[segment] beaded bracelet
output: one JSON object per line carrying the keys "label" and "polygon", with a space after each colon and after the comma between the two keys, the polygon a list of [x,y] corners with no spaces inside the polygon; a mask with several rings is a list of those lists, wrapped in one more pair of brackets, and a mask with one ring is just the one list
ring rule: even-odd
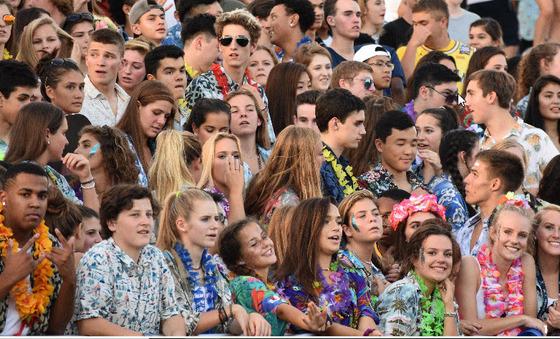
{"label": "beaded bracelet", "polygon": [[94,182],[94,178],[93,178],[90,180],[85,182],[81,182],[81,185],[85,185],[90,184]]}

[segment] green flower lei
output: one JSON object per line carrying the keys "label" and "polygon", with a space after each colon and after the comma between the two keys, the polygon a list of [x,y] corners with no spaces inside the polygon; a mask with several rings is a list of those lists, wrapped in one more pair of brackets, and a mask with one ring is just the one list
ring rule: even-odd
{"label": "green flower lei", "polygon": [[[421,303],[421,307],[423,320],[420,326],[420,331],[422,336],[442,336],[444,328],[444,318],[445,308],[438,285],[435,286],[431,300],[426,297],[427,288],[422,279],[417,276],[413,269],[411,272],[419,284],[422,291]],[[435,316],[431,311],[432,305],[435,312]]]}
{"label": "green flower lei", "polygon": [[[343,192],[345,197],[355,192],[358,187],[357,180],[354,176],[352,171],[352,167],[349,165],[343,170],[341,165],[333,154],[329,150],[325,144],[322,151],[326,161],[330,164],[334,171],[338,179],[339,185],[344,188]],[[349,181],[346,179],[347,175],[351,177],[352,185],[348,185]]]}

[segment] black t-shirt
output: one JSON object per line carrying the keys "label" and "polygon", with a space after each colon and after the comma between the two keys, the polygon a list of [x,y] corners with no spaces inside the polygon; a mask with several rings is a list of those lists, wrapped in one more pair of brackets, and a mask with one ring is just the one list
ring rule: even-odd
{"label": "black t-shirt", "polygon": [[398,49],[399,47],[407,44],[412,34],[412,25],[407,22],[402,18],[398,19],[388,23],[383,27],[384,31],[379,40],[379,44],[389,46]]}

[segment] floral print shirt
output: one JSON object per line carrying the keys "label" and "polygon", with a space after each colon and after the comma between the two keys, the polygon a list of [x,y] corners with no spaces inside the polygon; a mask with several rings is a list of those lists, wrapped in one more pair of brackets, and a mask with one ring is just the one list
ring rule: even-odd
{"label": "floral print shirt", "polygon": [[340,250],[338,254],[338,258],[341,263],[343,263],[343,268],[348,268],[357,270],[362,276],[366,278],[366,282],[369,290],[372,301],[372,305],[376,301],[378,296],[377,289],[376,281],[374,275],[378,276],[384,281],[386,281],[385,277],[381,270],[372,263],[370,266],[373,272],[373,275],[368,271],[360,259],[350,250],[346,249],[347,250]]}
{"label": "floral print shirt", "polygon": [[[515,125],[504,138],[510,138],[519,142],[525,150],[529,159],[527,166],[523,187],[528,188],[538,188],[545,167],[552,158],[560,153],[550,138],[544,131],[523,122],[522,118],[517,118]],[[481,140],[481,150],[488,149],[498,141],[493,138],[486,129],[483,137]]]}
{"label": "floral print shirt", "polygon": [[145,246],[141,252],[137,264],[110,237],[91,248],[80,260],[77,275],[77,283],[75,303],[75,320],[80,320],[94,318],[103,318],[121,327],[136,331],[146,335],[160,335],[160,322],[180,313],[175,294],[175,288],[172,275],[169,270],[161,251],[152,245]]}
{"label": "floral print shirt", "polygon": [[[323,185],[322,186],[322,190],[323,196],[327,197],[330,196],[334,197],[337,201],[339,203],[344,199],[346,195],[344,191],[345,187],[341,186],[340,181],[333,167],[329,162],[325,160],[321,165],[320,173]],[[346,172],[346,181],[348,181],[348,186],[352,186],[352,180],[348,172],[344,171],[350,165],[348,160],[341,154],[337,159],[337,157],[329,146],[323,143],[324,148],[325,148],[323,152],[325,153],[325,149],[331,153],[334,158],[338,160],[338,164],[341,165],[343,172]]]}
{"label": "floral print shirt", "polygon": [[489,230],[488,219],[490,218],[485,218],[483,222],[483,227],[478,240],[477,240],[475,245],[471,251],[470,246],[474,228],[481,220],[481,215],[482,214],[478,213],[468,220],[463,227],[459,229],[454,231],[456,238],[456,240],[460,247],[462,255],[469,255],[477,257],[479,251],[484,244],[488,243],[489,237]]}
{"label": "floral print shirt", "polygon": [[234,302],[243,306],[248,313],[257,312],[263,316],[271,326],[271,336],[283,336],[289,323],[277,318],[276,313],[278,306],[283,303],[290,304],[278,294],[270,289],[259,279],[249,276],[236,276],[230,283],[230,288],[232,292],[232,297]]}
{"label": "floral print shirt", "polygon": [[[385,335],[396,336],[422,336],[421,327],[423,320],[421,305],[422,290],[415,277],[409,273],[406,277],[391,284],[377,300],[375,304],[375,309],[379,316],[379,328]],[[460,334],[458,327],[458,316],[455,317],[458,333]],[[434,314],[436,309],[430,307],[430,313]],[[457,304],[454,308],[457,309]]]}
{"label": "floral print shirt", "polygon": [[[186,108],[189,113],[196,102],[202,98],[214,98],[224,100],[224,95],[221,93],[222,87],[219,86],[218,81],[214,75],[213,70],[201,75],[194,79],[189,83],[185,93]],[[220,65],[221,71],[226,75],[230,91],[231,92],[239,89],[242,85],[250,83],[248,78],[244,75],[243,80],[241,85],[234,82],[226,72],[222,65]],[[267,126],[271,143],[274,143],[276,139],[270,115],[267,109],[268,118],[267,116]],[[268,100],[263,87],[261,85],[257,85],[257,89],[261,96],[267,108],[268,106]]]}
{"label": "floral print shirt", "polygon": [[56,185],[59,190],[63,193],[64,197],[68,199],[76,204],[82,205],[82,201],[77,197],[75,192],[73,188],[69,184],[67,180],[64,176],[59,173],[53,168],[46,164],[45,170],[49,176],[49,177]]}
{"label": "floral print shirt", "polygon": [[264,213],[260,219],[261,224],[267,226],[270,222],[272,215],[276,208],[281,206],[288,205],[295,205],[299,204],[300,200],[295,190],[291,187],[287,187],[274,193],[269,201],[265,207]]}
{"label": "floral print shirt", "polygon": [[[389,189],[398,189],[398,187],[394,181],[394,175],[390,172],[379,162],[374,168],[358,177],[358,184],[361,189],[366,189],[372,192],[377,197]],[[423,184],[421,180],[414,174],[412,170],[407,170],[406,174],[409,182],[412,187],[412,192],[418,188],[423,188],[430,192]]]}
{"label": "floral print shirt", "polygon": [[[194,288],[184,274],[189,274],[185,268],[178,265],[184,265],[175,258],[176,253],[174,254],[170,251],[165,251],[164,256],[173,278],[175,287],[175,291],[178,306],[185,321],[187,330],[187,335],[192,335],[198,325],[202,312],[197,312],[194,303]],[[207,309],[206,312],[232,304],[231,293],[227,281],[225,281],[217,268],[212,272],[204,272],[205,276],[213,275],[217,277],[217,281],[215,285],[218,295],[213,309]],[[225,325],[221,324],[217,325],[211,333],[226,333],[229,326],[234,318],[230,318]]]}
{"label": "floral print shirt", "polygon": [[446,219],[453,227],[455,231],[463,227],[466,222],[469,218],[468,209],[465,201],[453,183],[450,174],[444,174],[434,177],[427,186],[429,191],[436,195],[439,204],[444,206]]}

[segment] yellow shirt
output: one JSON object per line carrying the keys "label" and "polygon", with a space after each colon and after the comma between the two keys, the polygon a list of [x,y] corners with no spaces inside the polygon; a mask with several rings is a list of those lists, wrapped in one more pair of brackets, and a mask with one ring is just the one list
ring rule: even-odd
{"label": "yellow shirt", "polygon": [[[450,39],[450,43],[444,49],[438,50],[444,53],[451,56],[455,59],[456,66],[459,72],[459,76],[461,77],[461,81],[457,83],[457,85],[460,94],[463,88],[463,83],[466,72],[467,71],[470,59],[476,49]],[[416,51],[415,66],[421,58],[433,50],[425,45],[421,45]],[[397,55],[401,61],[406,49],[406,46],[403,46],[397,49]]]}

